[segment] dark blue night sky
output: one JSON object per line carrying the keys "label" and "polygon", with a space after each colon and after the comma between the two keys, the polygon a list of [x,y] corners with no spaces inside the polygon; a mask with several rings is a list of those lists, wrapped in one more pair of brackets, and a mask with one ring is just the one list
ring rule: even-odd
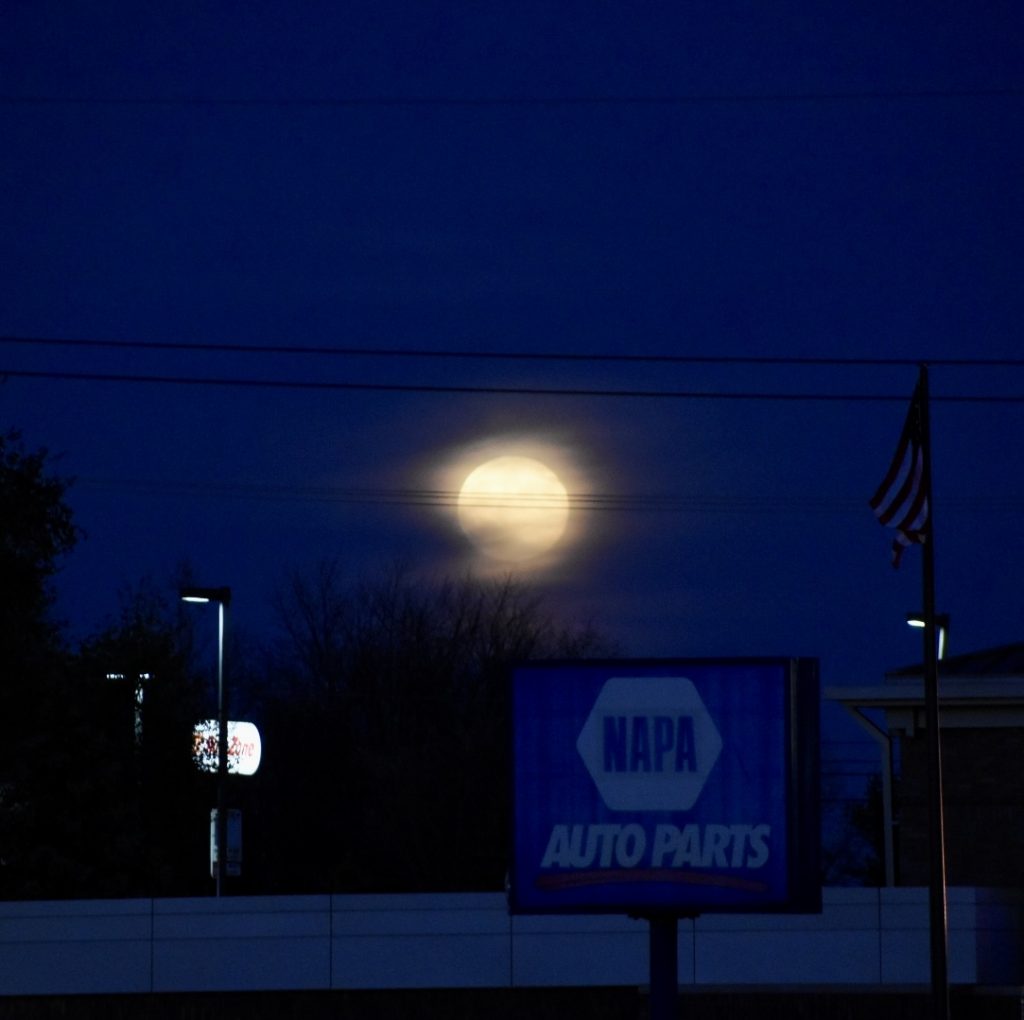
{"label": "dark blue night sky", "polygon": [[[917,380],[914,365],[680,364],[374,357],[297,353],[302,348],[800,358],[1014,359],[1021,356],[1024,213],[1024,10],[1020,5],[830,4],[366,3],[0,4],[0,336],[133,341],[130,349],[0,343],[0,423],[61,454],[60,470],[78,479],[70,497],[88,537],[62,572],[60,610],[85,631],[116,609],[118,587],[190,560],[201,583],[233,586],[237,622],[257,633],[267,624],[270,587],[285,569],[335,555],[355,577],[403,555],[427,574],[466,569],[469,553],[450,506],[452,480],[468,446],[547,450],[570,476],[579,525],[556,563],[525,573],[570,618],[590,620],[632,656],[818,655],[825,684],[870,683],[921,654],[903,619],[920,602],[920,553],[911,550],[898,574],[888,564],[889,539],[866,505],[897,443],[905,402],[669,399],[105,382],[18,376],[30,372],[488,388],[906,395]],[[938,608],[951,613],[953,652],[1021,640],[1024,403],[936,403],[933,410]],[[1024,394],[1021,368],[935,366],[933,396]],[[146,348],[159,343],[254,345],[256,353]]]}

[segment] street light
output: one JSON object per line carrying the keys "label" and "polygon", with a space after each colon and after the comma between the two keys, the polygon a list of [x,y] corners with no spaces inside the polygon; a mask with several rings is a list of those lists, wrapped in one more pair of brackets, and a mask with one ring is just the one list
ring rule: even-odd
{"label": "street light", "polygon": [[217,812],[216,831],[217,864],[215,878],[217,896],[221,896],[227,850],[227,822],[225,804],[225,795],[227,768],[227,719],[224,677],[224,642],[227,610],[231,600],[231,590],[227,587],[210,588],[187,587],[180,590],[180,596],[183,601],[194,603],[216,603],[218,607],[218,641],[217,664],[218,714]]}
{"label": "street light", "polygon": [[[937,630],[937,659],[944,659],[950,624],[950,615],[943,613],[936,613],[934,618],[935,626]],[[907,614],[906,621],[910,626],[917,628],[925,628],[924,614],[920,612],[911,612]]]}

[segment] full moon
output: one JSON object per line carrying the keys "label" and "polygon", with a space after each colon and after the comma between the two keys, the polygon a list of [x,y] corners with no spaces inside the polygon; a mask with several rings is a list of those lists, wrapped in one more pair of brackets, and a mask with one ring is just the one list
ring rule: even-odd
{"label": "full moon", "polygon": [[501,456],[483,463],[469,474],[463,483],[458,498],[458,518],[462,529],[481,552],[494,559],[515,562],[527,560],[546,552],[557,543],[565,531],[569,514],[569,499],[566,489],[555,473],[540,461],[524,456]]}

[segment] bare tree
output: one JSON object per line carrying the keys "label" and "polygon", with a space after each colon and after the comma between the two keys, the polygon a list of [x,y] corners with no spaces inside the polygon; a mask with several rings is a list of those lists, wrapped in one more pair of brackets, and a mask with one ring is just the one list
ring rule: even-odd
{"label": "bare tree", "polygon": [[272,599],[272,606],[284,638],[283,661],[290,664],[293,677],[308,683],[312,691],[324,695],[331,702],[344,670],[344,655],[349,635],[350,595],[344,586],[342,567],[337,559],[319,560],[308,573],[293,569],[277,587]]}
{"label": "bare tree", "polygon": [[564,627],[546,607],[541,596],[512,576],[486,581],[469,575],[426,582],[406,565],[394,566],[376,578],[342,586],[338,561],[325,561],[304,574],[291,574],[276,600],[283,639],[276,662],[291,672],[296,690],[312,692],[306,726],[322,736],[305,740],[305,775],[315,772],[321,780],[304,786],[317,800],[302,816],[319,820],[318,840],[332,846],[333,888],[419,889],[500,887],[506,864],[507,676],[511,663],[528,658],[607,655],[612,651],[591,628]]}

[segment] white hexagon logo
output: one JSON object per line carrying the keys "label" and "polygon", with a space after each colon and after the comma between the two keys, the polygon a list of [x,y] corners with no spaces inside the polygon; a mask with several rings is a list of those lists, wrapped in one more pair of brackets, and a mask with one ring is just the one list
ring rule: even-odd
{"label": "white hexagon logo", "polygon": [[692,681],[682,677],[617,677],[606,680],[578,737],[577,749],[608,809],[618,811],[685,811],[694,806],[720,753],[723,741]]}

